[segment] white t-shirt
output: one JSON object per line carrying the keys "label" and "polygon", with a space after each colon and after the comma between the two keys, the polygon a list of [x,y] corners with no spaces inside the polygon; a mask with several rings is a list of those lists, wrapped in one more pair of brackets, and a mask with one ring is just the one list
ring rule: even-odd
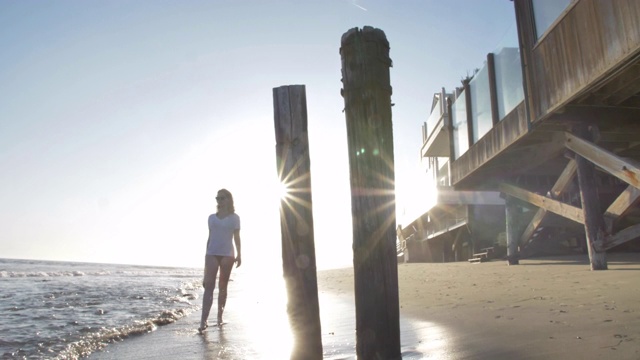
{"label": "white t-shirt", "polygon": [[222,219],[219,219],[216,214],[211,214],[208,219],[209,235],[207,250],[206,255],[215,255],[235,257],[233,238],[234,231],[240,229],[240,219],[237,214],[233,213]]}

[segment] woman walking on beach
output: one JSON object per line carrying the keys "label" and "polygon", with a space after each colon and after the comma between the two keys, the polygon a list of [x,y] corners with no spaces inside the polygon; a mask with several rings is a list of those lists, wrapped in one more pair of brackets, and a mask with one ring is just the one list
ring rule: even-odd
{"label": "woman walking on beach", "polygon": [[213,302],[213,294],[216,284],[216,277],[220,269],[219,283],[217,325],[223,324],[222,317],[226,303],[228,283],[234,262],[238,268],[241,264],[240,218],[235,212],[232,194],[227,189],[220,189],[216,195],[217,207],[217,213],[209,215],[208,222],[209,234],[205,258],[204,281],[203,280],[204,292],[201,322],[199,332],[204,331],[208,326],[208,318]]}

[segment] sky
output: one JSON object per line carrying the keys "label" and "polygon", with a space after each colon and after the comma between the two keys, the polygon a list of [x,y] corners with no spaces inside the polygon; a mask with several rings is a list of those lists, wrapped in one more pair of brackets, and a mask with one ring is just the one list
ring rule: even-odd
{"label": "sky", "polygon": [[22,1],[0,0],[0,251],[0,258],[14,258],[173,266],[202,267],[208,231],[206,218],[215,211],[216,191],[223,187],[232,191],[242,226],[243,268],[281,264],[278,179],[276,161],[272,88],[289,85],[306,85],[316,261],[319,269],[350,266],[352,238],[348,153],[341,76],[340,40],[349,29],[370,26],[383,30],[390,44],[395,166],[397,224],[409,223],[433,204],[435,189],[426,176],[420,157],[422,142],[421,127],[428,117],[434,93],[460,85],[460,80],[482,66],[487,54],[498,48],[515,29],[513,2],[506,0],[252,0]]}

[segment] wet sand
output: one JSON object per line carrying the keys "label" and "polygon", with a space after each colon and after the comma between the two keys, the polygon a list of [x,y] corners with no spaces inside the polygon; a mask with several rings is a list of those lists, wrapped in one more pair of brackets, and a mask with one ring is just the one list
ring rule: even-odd
{"label": "wet sand", "polygon": [[[445,329],[446,343],[435,358],[462,359],[640,359],[640,254],[608,254],[609,271],[590,271],[587,255],[555,257],[521,260],[520,265],[508,266],[503,260],[476,264],[463,263],[427,264],[401,264],[399,268],[401,316],[425,321]],[[342,270],[332,270],[321,276],[320,287],[341,293],[351,292],[352,284]]]}
{"label": "wet sand", "polygon": [[[399,264],[399,274],[402,352],[405,359],[640,359],[640,254],[608,254],[609,271],[590,271],[586,255],[521,260],[520,265],[508,266],[503,260],[474,264],[464,262],[437,264]],[[258,302],[251,308],[246,305],[236,307],[236,317],[242,308],[244,318],[229,318],[230,323],[222,329],[210,328],[204,337],[196,332],[200,313],[196,312],[173,324],[162,327],[155,332],[108,346],[106,351],[91,355],[92,359],[149,359],[153,358],[208,359],[287,359],[287,351],[290,347],[286,327],[286,314],[283,307]],[[338,269],[318,272],[323,340],[325,359],[355,359],[355,316],[352,269]],[[262,319],[268,313],[270,318]]]}

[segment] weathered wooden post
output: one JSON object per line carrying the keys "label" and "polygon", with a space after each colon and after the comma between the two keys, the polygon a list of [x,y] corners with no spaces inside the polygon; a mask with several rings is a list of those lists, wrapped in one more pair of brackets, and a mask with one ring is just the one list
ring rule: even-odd
{"label": "weathered wooden post", "polygon": [[512,196],[506,194],[505,203],[506,233],[507,243],[507,257],[508,265],[519,265],[518,252],[519,235],[518,232],[519,227],[517,226],[518,210],[515,200]]}
{"label": "weathered wooden post", "polygon": [[[603,249],[605,237],[605,227],[603,215],[601,211],[600,204],[595,176],[595,167],[593,163],[578,154],[575,154],[575,160],[577,168],[578,181],[585,224],[585,233],[590,263],[591,270],[607,270],[606,251]],[[576,136],[588,141],[592,141],[592,134],[586,126],[581,124],[574,127],[573,132]]]}
{"label": "weathered wooden post", "polygon": [[288,294],[287,310],[295,341],[290,359],[322,359],[322,345],[317,282],[312,205],[312,199],[307,124],[306,93],[304,85],[281,86],[273,89],[277,164],[280,181],[286,185],[291,199],[287,197],[282,198],[280,209],[282,245],[283,272]]}
{"label": "weathered wooden post", "polygon": [[391,112],[391,100],[389,44],[383,31],[369,26],[362,29],[354,28],[343,34],[341,41],[342,77],[348,140],[352,211],[356,317],[356,350],[358,359],[401,359],[399,317],[398,273],[396,252],[394,174],[394,155]]}

